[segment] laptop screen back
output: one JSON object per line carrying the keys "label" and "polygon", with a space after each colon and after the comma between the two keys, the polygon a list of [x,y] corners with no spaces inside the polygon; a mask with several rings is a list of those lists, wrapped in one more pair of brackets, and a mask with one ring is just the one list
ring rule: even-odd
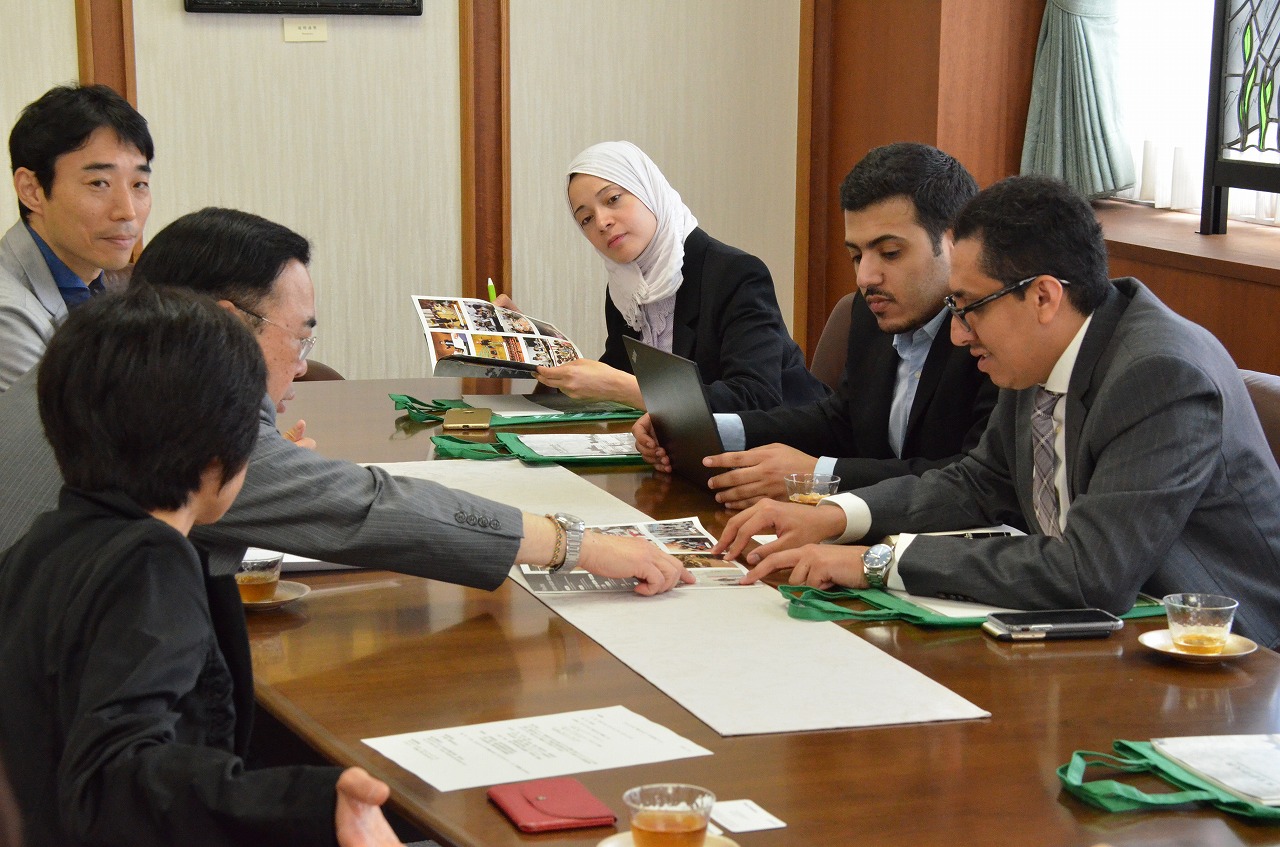
{"label": "laptop screen back", "polygon": [[694,362],[649,346],[631,338],[623,338],[626,350],[660,443],[669,455],[674,473],[703,486],[710,477],[722,471],[702,466],[703,457],[725,452],[708,403],[699,370]]}

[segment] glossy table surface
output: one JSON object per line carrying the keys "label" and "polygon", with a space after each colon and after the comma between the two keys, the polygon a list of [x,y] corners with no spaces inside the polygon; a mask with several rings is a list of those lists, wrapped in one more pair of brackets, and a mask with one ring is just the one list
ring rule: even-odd
{"label": "glossy table surface", "polygon": [[[520,834],[486,798],[484,788],[441,793],[360,743],[368,737],[621,704],[712,750],[713,756],[577,775],[619,814],[623,790],[649,781],[682,781],[708,786],[722,799],[750,798],[788,823],[785,829],[732,835],[741,846],[868,844],[1221,845],[1280,843],[1280,827],[1249,825],[1209,809],[1113,815],[1089,808],[1061,790],[1054,770],[1076,749],[1109,750],[1112,740],[1184,735],[1280,732],[1280,656],[1265,649],[1228,664],[1182,665],[1139,645],[1139,633],[1164,626],[1162,620],[1132,622],[1110,639],[1019,646],[997,643],[975,630],[928,630],[901,623],[847,625],[851,631],[992,713],[986,720],[724,739],[510,581],[492,594],[382,571],[306,575],[312,594],[277,611],[249,615],[259,704],[331,762],[360,765],[391,784],[395,810],[441,842],[459,845],[596,844],[614,830],[603,828],[536,835]],[[283,424],[302,416],[325,454],[368,462],[429,459],[432,428],[413,424],[393,410],[388,391],[424,398],[458,396],[453,379],[300,384]],[[592,482],[657,518],[696,514],[716,533],[726,517],[703,491],[677,481],[632,469],[585,473]]]}

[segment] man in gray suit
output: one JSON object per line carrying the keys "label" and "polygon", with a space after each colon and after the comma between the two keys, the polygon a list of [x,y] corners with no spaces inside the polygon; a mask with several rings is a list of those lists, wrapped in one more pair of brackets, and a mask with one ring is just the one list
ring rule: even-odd
{"label": "man in gray suit", "polygon": [[[192,541],[209,550],[212,576],[234,572],[247,546],[265,547],[333,562],[393,570],[479,588],[496,589],[514,562],[581,568],[606,576],[638,578],[637,593],[656,594],[693,579],[677,560],[643,541],[583,532],[571,517],[533,515],[428,481],[393,476],[380,469],[326,459],[298,444],[300,427],[291,428],[288,438],[276,429],[276,414],[292,396],[292,381],[306,372],[306,358],[315,342],[314,292],[307,268],[311,252],[307,240],[287,228],[251,214],[225,209],[207,209],[181,217],[156,235],[141,256],[133,274],[133,285],[175,286],[200,291],[242,318],[255,332],[267,365],[267,393],[260,411],[259,430],[243,487],[233,506],[218,523],[193,530]],[[0,525],[0,551],[9,547],[40,513],[55,506],[62,479],[40,424],[35,389],[38,369],[32,369],[0,397]],[[199,373],[174,373],[173,380],[201,379]]]}
{"label": "man in gray suit", "polygon": [[[1136,279],[1107,280],[1107,256],[1100,227],[1088,203],[1056,179],[1014,176],[985,190],[962,211],[955,224],[949,306],[953,342],[968,348],[1002,392],[979,446],[954,466],[828,498],[816,509],[765,502],[731,520],[719,547],[737,553],[754,533],[776,530],[781,538],[753,553],[750,581],[789,567],[795,583],[903,588],[917,595],[954,597],[1014,608],[1039,609],[1097,606],[1119,614],[1132,606],[1138,593],[1213,592],[1240,600],[1236,629],[1268,646],[1280,645],[1280,476],[1245,388],[1229,355],[1209,332],[1173,313]],[[1026,537],[971,540],[906,534],[998,524],[1012,515],[1034,530]],[[826,539],[847,542],[902,533],[873,548],[811,544]]]}
{"label": "man in gray suit", "polygon": [[104,289],[104,271],[118,271],[127,265],[150,211],[150,162],[155,152],[145,119],[109,87],[99,86],[58,86],[25,107],[9,138],[11,165],[21,218],[0,240],[0,393],[39,361],[53,332],[71,309]]}

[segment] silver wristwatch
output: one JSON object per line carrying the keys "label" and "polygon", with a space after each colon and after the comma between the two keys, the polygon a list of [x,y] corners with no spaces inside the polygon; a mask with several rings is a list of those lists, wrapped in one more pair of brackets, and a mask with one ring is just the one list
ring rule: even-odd
{"label": "silver wristwatch", "polygon": [[869,587],[879,589],[885,588],[887,578],[894,561],[894,547],[890,544],[881,543],[870,547],[863,553],[862,558],[865,579]]}
{"label": "silver wristwatch", "polygon": [[585,529],[585,522],[580,518],[564,513],[556,513],[551,517],[563,530],[565,534],[565,555],[562,562],[550,567],[549,572],[572,571],[578,566]]}

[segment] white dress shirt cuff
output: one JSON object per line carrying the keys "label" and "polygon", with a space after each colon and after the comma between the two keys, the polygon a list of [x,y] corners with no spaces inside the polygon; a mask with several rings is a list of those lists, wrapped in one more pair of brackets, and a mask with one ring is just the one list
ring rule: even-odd
{"label": "white dress shirt cuff", "polygon": [[819,475],[835,475],[835,471],[837,458],[823,456],[818,459],[813,473]]}
{"label": "white dress shirt cuff", "polygon": [[745,428],[739,415],[733,414],[718,413],[713,415],[725,451],[741,451],[745,449]]}
{"label": "white dress shirt cuff", "polygon": [[863,499],[851,493],[842,493],[823,498],[819,505],[831,505],[840,507],[844,511],[846,518],[846,526],[845,531],[830,542],[844,544],[859,540],[864,537],[871,527],[871,517],[869,508]]}
{"label": "white dress shirt cuff", "polygon": [[886,578],[885,584],[886,588],[902,591],[906,591],[905,585],[900,574],[900,568],[902,557],[917,534],[903,533],[897,536],[897,540],[894,546],[894,561],[893,566]]}

